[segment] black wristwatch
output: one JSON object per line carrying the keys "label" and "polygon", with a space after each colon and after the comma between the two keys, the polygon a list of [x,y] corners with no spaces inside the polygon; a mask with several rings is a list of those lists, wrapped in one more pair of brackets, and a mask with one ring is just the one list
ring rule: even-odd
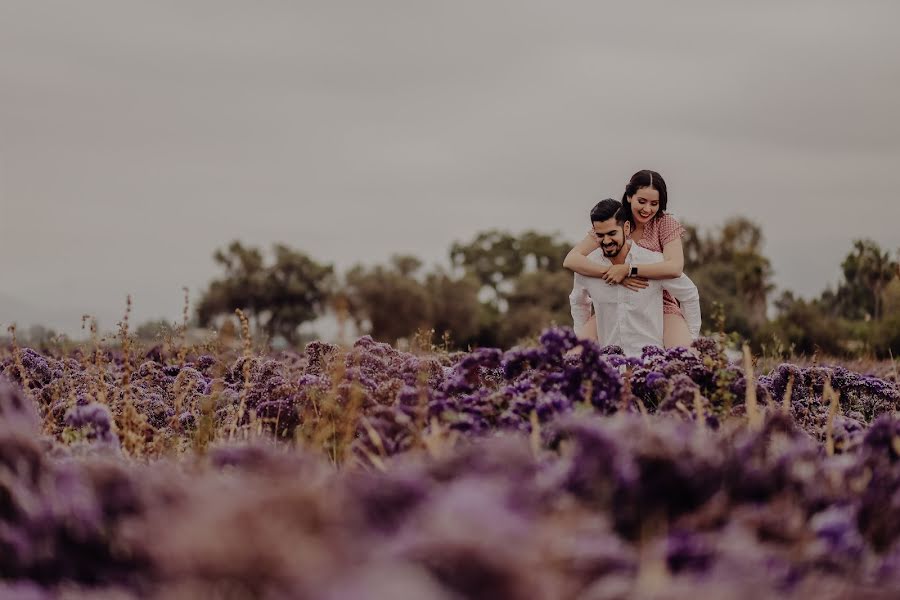
{"label": "black wristwatch", "polygon": [[630,272],[630,276],[634,277],[638,276],[638,267],[636,266],[632,266]]}

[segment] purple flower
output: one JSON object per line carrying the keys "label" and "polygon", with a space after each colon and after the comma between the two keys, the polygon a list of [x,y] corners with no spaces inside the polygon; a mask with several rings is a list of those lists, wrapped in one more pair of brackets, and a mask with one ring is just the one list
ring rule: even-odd
{"label": "purple flower", "polygon": [[258,404],[255,409],[257,419],[261,419],[264,427],[269,431],[273,432],[277,437],[291,437],[295,429],[300,423],[300,415],[297,407],[297,403],[292,399],[280,399],[276,400],[264,401]]}
{"label": "purple flower", "polygon": [[448,393],[455,394],[472,392],[482,386],[489,371],[500,367],[501,351],[494,348],[481,348],[467,355],[454,366],[450,376],[444,383],[444,390]]}
{"label": "purple flower", "polygon": [[118,446],[119,440],[115,432],[111,416],[106,406],[95,402],[84,406],[75,406],[65,415],[65,425],[75,430],[83,432],[89,440],[102,442],[111,445]]}
{"label": "purple flower", "polygon": [[305,349],[305,353],[307,361],[306,374],[315,375],[321,375],[325,373],[328,365],[332,359],[339,351],[338,346],[318,341],[313,341],[308,344]]}

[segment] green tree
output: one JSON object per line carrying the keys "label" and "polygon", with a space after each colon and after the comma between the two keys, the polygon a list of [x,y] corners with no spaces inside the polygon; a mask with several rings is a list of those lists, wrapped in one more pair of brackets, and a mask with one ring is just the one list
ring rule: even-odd
{"label": "green tree", "polygon": [[726,329],[737,332],[750,339],[767,321],[767,298],[774,288],[771,282],[772,274],[771,263],[762,253],[763,237],[761,227],[743,216],[727,220],[721,228],[702,236],[694,226],[686,226],[686,234],[684,242],[685,262],[685,271],[697,285],[700,292],[702,312],[709,315],[715,302],[725,307]]}
{"label": "green tree", "polygon": [[316,262],[305,254],[294,250],[282,244],[277,244],[273,247],[275,258],[274,264],[267,269],[263,291],[266,302],[267,320],[264,327],[270,338],[280,334],[292,345],[297,345],[299,341],[298,327],[303,323],[314,320],[323,313],[333,288],[333,267]]}
{"label": "green tree", "polygon": [[505,347],[510,346],[525,338],[533,336],[552,324],[571,325],[571,315],[569,297],[573,284],[572,274],[566,270],[559,269],[554,271],[538,270],[522,274],[512,282],[512,290],[504,295],[508,308],[500,322],[498,332],[500,345]]}
{"label": "green tree", "polygon": [[470,243],[455,242],[450,248],[450,257],[452,265],[463,269],[474,276],[482,285],[491,289],[495,298],[500,299],[503,295],[503,286],[508,287],[509,283],[524,272],[536,271],[563,271],[562,262],[572,245],[567,241],[558,239],[558,234],[548,235],[529,230],[517,237],[507,232],[490,230],[478,233]]}
{"label": "green tree", "polygon": [[139,339],[147,341],[154,340],[165,337],[167,335],[173,335],[177,330],[177,325],[164,319],[157,319],[144,322],[137,327],[135,331],[135,336]]}
{"label": "green tree", "polygon": [[39,324],[33,324],[28,328],[27,333],[23,340],[26,344],[43,349],[48,349],[53,342],[62,339],[56,331],[52,329]]}
{"label": "green tree", "polygon": [[271,339],[281,335],[290,345],[296,345],[300,339],[298,329],[303,323],[313,320],[323,313],[333,286],[333,266],[317,263],[305,254],[281,244],[273,245],[274,262],[267,266],[262,251],[256,248],[245,247],[238,241],[234,241],[225,249],[215,251],[214,259],[225,271],[224,276],[211,282],[198,303],[197,312],[198,322],[203,326],[209,325],[217,316],[232,314],[237,308],[247,312],[257,330],[265,332]]}
{"label": "green tree", "polygon": [[529,230],[520,235],[518,239],[519,250],[526,262],[526,271],[533,270],[549,272],[569,272],[562,267],[566,255],[573,245],[567,241],[559,239],[556,234],[549,235]]}
{"label": "green tree", "polygon": [[462,268],[476,278],[482,285],[492,290],[495,299],[499,299],[501,284],[521,273],[525,266],[525,260],[520,251],[518,239],[509,233],[496,230],[489,230],[477,234],[469,244],[454,242],[450,250],[450,259],[453,266]]}
{"label": "green tree", "polygon": [[347,299],[349,312],[359,327],[366,329],[376,340],[394,343],[399,338],[408,337],[419,329],[428,327],[431,319],[430,297],[427,288],[414,276],[422,264],[417,258],[407,255],[393,256],[389,266],[378,265],[369,269],[358,264],[346,273],[343,293]]}
{"label": "green tree", "polygon": [[478,298],[479,282],[470,274],[456,279],[450,274],[439,269],[426,276],[425,285],[429,298],[430,325],[435,331],[435,335],[440,339],[447,335],[453,343],[461,347],[478,343],[483,308]]}
{"label": "green tree", "polygon": [[898,263],[892,260],[888,252],[882,250],[876,242],[867,239],[854,241],[852,249],[841,264],[844,278],[835,293],[826,292],[822,299],[827,302],[836,313],[851,319],[871,317],[879,321],[883,314],[883,295],[889,283],[898,276]]}
{"label": "green tree", "polygon": [[882,308],[884,316],[893,315],[900,315],[900,272],[886,287],[882,295]]}
{"label": "green tree", "polygon": [[766,327],[761,337],[768,341],[777,339],[796,353],[810,355],[817,352],[832,355],[847,354],[849,349],[846,345],[848,334],[847,326],[843,321],[829,316],[822,302],[817,300],[808,301],[795,297],[792,292],[784,292],[775,303],[777,318]]}
{"label": "green tree", "polygon": [[[554,234],[550,235],[529,230],[517,236],[507,232],[492,230],[478,233],[469,243],[455,242],[450,249],[450,259],[454,267],[461,269],[480,284],[483,299],[478,318],[478,332],[472,342],[478,346],[508,346],[523,338],[531,336],[554,321],[563,324],[571,324],[568,306],[568,297],[572,284],[571,273],[563,269],[562,263],[572,244]],[[546,285],[535,291],[535,281]],[[548,278],[547,274],[557,275]]]}
{"label": "green tree", "polygon": [[358,325],[379,340],[393,342],[402,337],[408,337],[420,329],[432,328],[439,339],[446,334],[457,347],[507,345],[537,332],[554,321],[561,323],[569,323],[568,296],[572,284],[571,273],[562,269],[562,261],[570,245],[555,236],[528,231],[519,236],[496,230],[479,232],[469,243],[454,243],[449,253],[457,274],[440,269],[421,274],[421,261],[411,256],[394,256],[387,266],[355,267],[346,274],[342,297],[346,299],[349,312]]}
{"label": "green tree", "polygon": [[225,313],[231,314],[236,309],[242,309],[250,315],[259,330],[259,314],[264,311],[265,297],[263,289],[265,274],[264,258],[261,249],[250,247],[244,247],[240,241],[235,240],[225,249],[217,249],[213,256],[215,262],[225,270],[224,277],[212,281],[208,289],[198,302],[197,312],[198,322],[203,326],[208,325],[215,317]]}

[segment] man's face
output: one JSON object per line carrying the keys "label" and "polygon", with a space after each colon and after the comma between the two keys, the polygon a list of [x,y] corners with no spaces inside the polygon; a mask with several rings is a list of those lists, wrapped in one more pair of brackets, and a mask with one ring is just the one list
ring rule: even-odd
{"label": "man's face", "polygon": [[611,218],[605,221],[592,223],[595,237],[596,237],[606,258],[613,258],[618,256],[624,246],[627,235],[628,223],[621,225],[617,224],[615,218]]}

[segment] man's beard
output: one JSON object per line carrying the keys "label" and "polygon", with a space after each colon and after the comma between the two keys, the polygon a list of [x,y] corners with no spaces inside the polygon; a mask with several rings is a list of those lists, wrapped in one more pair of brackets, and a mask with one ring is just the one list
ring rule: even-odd
{"label": "man's beard", "polygon": [[623,245],[616,243],[609,246],[600,245],[605,257],[609,258],[613,258],[617,256],[621,252]]}

